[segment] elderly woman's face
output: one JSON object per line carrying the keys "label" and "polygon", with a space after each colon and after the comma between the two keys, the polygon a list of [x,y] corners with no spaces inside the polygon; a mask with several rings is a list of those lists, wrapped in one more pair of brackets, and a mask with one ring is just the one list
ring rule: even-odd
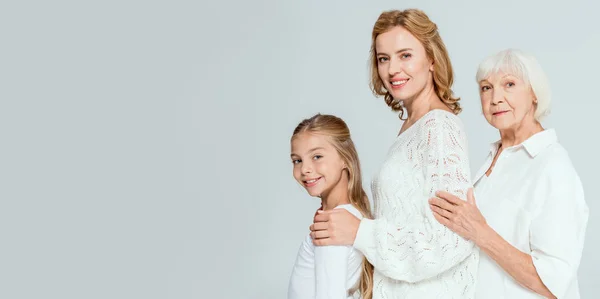
{"label": "elderly woman's face", "polygon": [[535,103],[535,96],[529,84],[524,82],[521,78],[510,74],[502,73],[496,73],[479,82],[480,97],[484,116],[491,125],[500,130],[519,128],[522,123],[529,121],[534,121]]}

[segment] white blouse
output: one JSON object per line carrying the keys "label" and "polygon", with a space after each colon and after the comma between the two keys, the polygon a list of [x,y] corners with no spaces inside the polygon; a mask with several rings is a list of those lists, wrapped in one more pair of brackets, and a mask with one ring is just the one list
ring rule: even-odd
{"label": "white blouse", "polygon": [[375,220],[363,219],[359,227],[354,246],[360,250],[375,267],[373,299],[406,298],[473,298],[475,291],[476,276],[478,261],[478,251],[474,244],[456,234],[438,222],[434,217],[427,200],[434,196],[436,191],[443,190],[450,192],[462,198],[466,198],[466,192],[471,186],[466,134],[463,125],[459,117],[443,110],[432,110],[399,135],[393,144],[384,163],[372,183],[373,198],[375,206]]}
{"label": "white blouse", "polygon": [[[500,146],[499,141],[493,144],[486,162],[475,176],[475,195],[478,206],[490,226],[508,242],[520,250],[531,255],[538,274],[545,285],[559,299],[580,299],[578,287],[577,272],[581,257],[588,216],[588,208],[585,202],[582,185],[565,149],[559,144],[554,130],[549,129],[534,135],[519,145],[507,148],[501,152],[489,177],[484,176]],[[486,299],[505,298],[544,298],[519,284],[487,255],[482,253],[480,259],[476,298]]]}
{"label": "white blouse", "polygon": [[[300,247],[290,280],[288,290],[288,299],[341,299],[354,298],[348,294],[348,290],[353,290],[358,287],[358,283],[362,272],[362,263],[364,258],[362,254],[351,246],[315,246],[309,233]],[[345,209],[360,219],[362,219],[362,215],[352,204],[338,205],[336,209],[341,208]]]}

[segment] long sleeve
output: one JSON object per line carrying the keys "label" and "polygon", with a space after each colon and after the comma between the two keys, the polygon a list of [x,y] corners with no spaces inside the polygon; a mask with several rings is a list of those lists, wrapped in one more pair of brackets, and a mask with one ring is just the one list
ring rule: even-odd
{"label": "long sleeve", "polygon": [[[415,282],[431,278],[446,271],[459,264],[472,254],[475,244],[461,237],[436,221],[428,205],[428,200],[439,190],[444,190],[465,199],[467,191],[471,186],[466,136],[461,125],[451,117],[426,119],[416,140],[412,140],[418,144],[413,148],[409,148],[407,154],[414,162],[410,167],[421,170],[410,177],[394,177],[388,174],[388,183],[393,186],[400,185],[395,181],[406,180],[413,180],[419,189],[412,192],[396,191],[384,200],[401,202],[400,208],[394,211],[394,215],[373,220],[363,219],[359,227],[354,247],[361,251],[380,273],[392,279],[410,282]],[[471,272],[457,274],[455,279],[473,279]]]}
{"label": "long sleeve", "polygon": [[[305,239],[300,249],[293,269],[288,291],[288,299],[345,299],[349,298],[348,290],[353,288],[357,283],[360,277],[360,273],[363,257],[350,246],[313,246],[312,239],[309,234]],[[363,217],[358,210],[350,205],[341,205],[335,208],[342,208],[347,210],[359,219]]]}
{"label": "long sleeve", "polygon": [[288,299],[310,299],[315,298],[315,262],[314,247],[312,244],[312,239],[308,235],[301,245],[299,250],[297,256],[292,272],[288,288]]}
{"label": "long sleeve", "polygon": [[347,275],[348,277],[348,258],[352,248],[349,246],[317,246],[315,249],[315,265],[316,287],[316,299],[346,299],[348,296]]}
{"label": "long sleeve", "polygon": [[532,220],[530,231],[530,244],[533,263],[542,281],[551,292],[558,298],[563,298],[576,277],[578,268],[581,258],[589,212],[588,208],[584,200],[584,195],[582,185],[577,174],[565,156],[566,162],[555,160],[551,163],[557,166],[545,171],[549,178],[546,182],[545,202]]}
{"label": "long sleeve", "polygon": [[348,258],[352,247],[348,246],[312,246],[312,240],[309,235],[304,241],[299,251],[292,273],[288,289],[288,299],[346,299],[348,295],[347,276],[348,278]]}

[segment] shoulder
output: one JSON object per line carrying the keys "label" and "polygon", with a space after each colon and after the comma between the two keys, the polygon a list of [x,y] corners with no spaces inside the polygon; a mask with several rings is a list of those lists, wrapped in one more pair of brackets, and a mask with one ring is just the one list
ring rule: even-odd
{"label": "shoulder", "polygon": [[559,142],[550,145],[534,159],[542,160],[540,162],[544,164],[544,168],[543,175],[553,179],[559,180],[579,178],[568,152]]}
{"label": "shoulder", "polygon": [[538,173],[532,174],[539,178],[538,189],[543,191],[539,193],[544,197],[539,200],[546,203],[550,202],[553,205],[559,207],[565,211],[572,209],[585,212],[588,208],[585,199],[585,194],[582,182],[578,174],[566,149],[560,143],[554,143],[533,159],[541,162]]}
{"label": "shoulder", "polygon": [[551,195],[558,195],[563,196],[566,191],[569,197],[578,201],[583,201],[584,194],[583,186],[580,177],[573,164],[568,152],[560,143],[557,142],[549,146],[535,157],[534,160],[539,160],[540,166],[538,172],[534,174],[543,180],[539,182],[548,187],[545,190]]}
{"label": "shoulder", "polygon": [[315,246],[312,241],[312,238],[309,233],[304,239],[301,245],[300,251],[299,254],[301,255],[305,258],[311,258],[314,256]]}
{"label": "shoulder", "polygon": [[363,217],[360,211],[355,207],[351,204],[343,204],[345,205],[340,205],[335,208],[336,209],[344,209],[348,211],[355,216],[360,219],[364,218]]}
{"label": "shoulder", "polygon": [[456,114],[440,109],[430,111],[423,119],[419,136],[424,144],[437,148],[441,147],[449,149],[455,149],[467,153],[468,149],[468,142],[463,122],[461,120]]}
{"label": "shoulder", "polygon": [[462,133],[464,130],[464,125],[462,121],[459,116],[451,112],[444,110],[440,109],[436,109],[429,112],[423,116],[422,126],[426,131],[433,130]]}

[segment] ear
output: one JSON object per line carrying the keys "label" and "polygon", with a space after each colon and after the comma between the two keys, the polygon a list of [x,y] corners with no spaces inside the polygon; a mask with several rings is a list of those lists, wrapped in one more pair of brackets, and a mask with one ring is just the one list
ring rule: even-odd
{"label": "ear", "polygon": [[529,91],[533,99],[533,104],[536,105],[537,105],[538,101],[537,97],[531,86],[529,86]]}
{"label": "ear", "polygon": [[429,58],[428,57],[429,64],[430,62],[429,68],[430,72],[434,72],[434,60]]}

